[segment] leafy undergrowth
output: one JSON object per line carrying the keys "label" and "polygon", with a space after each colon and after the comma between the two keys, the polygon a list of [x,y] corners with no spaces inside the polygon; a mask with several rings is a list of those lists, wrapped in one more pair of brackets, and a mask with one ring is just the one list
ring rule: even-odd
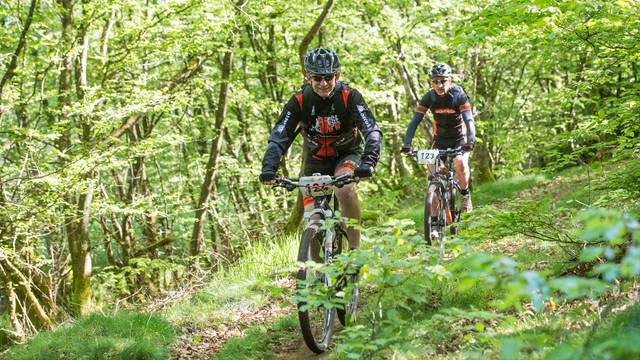
{"label": "leafy undergrowth", "polygon": [[14,347],[2,358],[15,360],[24,359],[41,359],[45,360],[64,359],[141,359],[168,359],[168,345],[175,340],[175,332],[170,323],[158,315],[128,312],[123,312],[110,316],[98,314],[92,315],[51,332],[43,332],[34,337],[27,346]]}
{"label": "leafy undergrowth", "polygon": [[[636,322],[619,312],[628,307],[637,308],[639,289],[637,282],[638,266],[637,249],[628,248],[630,238],[637,235],[638,223],[631,214],[637,214],[640,197],[636,181],[640,172],[640,164],[624,162],[597,174],[590,169],[575,167],[545,181],[519,182],[535,186],[520,191],[513,197],[504,196],[498,183],[477,190],[473,197],[484,192],[488,202],[477,201],[474,213],[463,222],[459,235],[448,244],[449,254],[438,273],[446,273],[441,277],[423,276],[430,288],[421,304],[414,305],[400,316],[406,328],[399,338],[386,337],[383,346],[358,347],[354,338],[347,338],[342,357],[366,356],[432,358],[569,358],[582,351],[585,357],[622,359],[636,356],[640,344],[631,346],[640,330]],[[630,335],[613,340],[594,335],[594,329],[610,323],[628,330]],[[390,301],[387,306],[393,310],[397,305]],[[613,210],[594,208],[596,204]],[[414,208],[413,213],[419,213],[422,209]],[[399,316],[393,313],[386,320]],[[414,339],[408,343],[400,338]]]}
{"label": "leafy undergrowth", "polygon": [[[387,222],[366,228],[362,249],[351,253],[352,260],[366,263],[361,280],[363,295],[360,322],[337,334],[335,348],[328,358],[466,358],[470,359],[501,358],[505,359],[636,358],[640,350],[640,327],[638,323],[640,285],[637,281],[640,257],[630,245],[629,238],[637,236],[640,195],[636,180],[640,174],[640,165],[630,162],[597,169],[583,167],[570,169],[554,175],[530,175],[478,187],[473,195],[476,208],[471,216],[465,216],[458,235],[448,242],[446,254],[441,259],[437,252],[424,246],[419,232],[423,206],[415,197],[395,215],[385,216]],[[262,357],[269,358],[276,351],[272,347],[264,351]],[[279,334],[269,333],[267,339],[279,338]]]}

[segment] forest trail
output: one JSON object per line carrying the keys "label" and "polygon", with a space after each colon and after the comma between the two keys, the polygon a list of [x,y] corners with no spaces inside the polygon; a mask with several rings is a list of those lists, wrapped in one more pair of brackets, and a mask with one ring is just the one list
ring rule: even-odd
{"label": "forest trail", "polygon": [[323,359],[327,357],[331,352],[326,352],[322,354],[317,354],[308,349],[301,336],[300,339],[293,343],[291,347],[282,348],[282,352],[276,353],[275,359],[280,360],[302,360]]}
{"label": "forest trail", "polygon": [[[198,329],[182,328],[179,338],[172,348],[172,359],[191,360],[200,360],[214,358],[229,340],[246,336],[246,330],[252,326],[261,325],[275,322],[280,318],[296,312],[295,305],[283,306],[283,300],[279,301],[271,303],[256,310],[238,309],[233,316],[222,324],[205,329]],[[296,327],[288,329],[292,334],[288,339],[282,339],[269,345],[275,359],[281,360],[310,359],[323,359],[330,355],[331,350],[319,355],[309,350],[304,341],[298,327],[296,317]],[[484,205],[489,205],[499,209],[507,207],[508,203],[518,200],[534,200],[546,195],[550,194],[555,201],[561,198],[571,184],[566,183],[565,178],[558,176],[516,193],[506,198]],[[287,278],[274,281],[273,285],[291,292],[295,290],[295,278],[291,276]],[[334,336],[340,332],[343,327],[337,323]],[[292,297],[288,297],[286,301],[292,301]],[[481,206],[474,211],[481,211]]]}
{"label": "forest trail", "polygon": [[[247,327],[276,321],[278,317],[285,316],[295,312],[295,307],[291,305],[283,309],[280,304],[275,303],[257,310],[252,313],[238,312],[230,325],[223,325],[193,334],[188,333],[181,338],[181,346],[185,347],[187,351],[182,351],[176,359],[205,359],[215,355],[223,346],[225,342],[232,338],[245,336],[245,331]],[[554,203],[558,201],[574,187],[578,185],[582,186],[586,176],[579,176],[575,179],[560,176],[543,180],[532,186],[514,193],[504,198],[477,207],[475,211],[482,211],[482,207],[489,206],[499,209],[507,209],[510,203],[525,201],[535,201],[545,197],[550,197]],[[320,359],[330,355],[330,351],[324,354],[318,355],[309,350],[304,342],[297,326],[296,319],[296,327],[288,329],[291,333],[290,338],[270,344],[274,358],[282,360],[305,359]],[[292,276],[285,281],[280,281],[278,286],[283,286],[293,291],[295,287],[295,281]],[[478,244],[479,249],[509,253],[503,249],[486,249],[487,243]],[[194,338],[194,336],[203,339],[198,345],[187,343],[188,338]],[[511,250],[516,251],[527,244],[511,245]],[[337,324],[336,335],[341,331],[341,326]],[[500,246],[501,241],[492,246]]]}
{"label": "forest trail", "polygon": [[[245,336],[247,329],[253,326],[274,322],[279,318],[289,315],[295,311],[295,305],[283,305],[283,301],[277,301],[255,310],[239,310],[230,318],[222,324],[204,329],[194,329],[187,327],[182,327],[180,331],[181,335],[172,347],[171,358],[177,360],[201,360],[214,358],[223,347],[225,343],[231,339]],[[308,349],[298,328],[288,329],[293,333],[291,337],[269,345],[275,354],[275,359],[282,360],[324,359],[330,352],[319,355]],[[295,290],[295,281],[293,277],[274,281],[274,285],[290,291]],[[341,330],[341,325],[336,325],[336,334]]]}
{"label": "forest trail", "polygon": [[[244,309],[240,307],[235,311],[233,315],[221,324],[203,329],[198,329],[187,326],[180,327],[178,340],[171,347],[171,359],[198,360],[210,359],[221,350],[225,342],[233,338],[238,338],[246,335],[246,330],[252,326],[268,323],[292,313],[295,309],[293,305],[283,305],[283,300],[267,304],[257,309]],[[274,285],[292,292],[296,285],[293,277],[289,277],[274,282]],[[299,345],[281,344],[283,349],[292,349],[292,353],[298,349]]]}

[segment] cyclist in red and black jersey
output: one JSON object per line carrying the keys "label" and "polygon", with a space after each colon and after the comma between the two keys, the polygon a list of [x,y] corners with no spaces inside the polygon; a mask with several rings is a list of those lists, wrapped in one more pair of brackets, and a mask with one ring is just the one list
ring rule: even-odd
{"label": "cyclist in red and black jersey", "polygon": [[[382,134],[373,116],[359,91],[338,80],[340,76],[340,64],[337,54],[331,50],[317,47],[306,56],[304,63],[310,83],[303,86],[301,90],[292,96],[285,106],[271,134],[264,157],[260,181],[267,184],[275,179],[280,160],[299,132],[303,135],[304,143],[309,153],[305,159],[304,175],[308,176],[317,173],[324,175],[339,175],[350,173],[361,178],[371,177],[380,155],[380,145]],[[335,191],[344,216],[360,220],[360,205],[354,182]],[[350,228],[347,232],[350,248],[357,248],[359,244],[360,234],[358,229]],[[304,198],[305,211],[313,210],[313,197]]]}
{"label": "cyclist in red and black jersey", "polygon": [[431,80],[431,88],[420,100],[405,135],[402,151],[408,153],[412,151],[411,144],[418,125],[422,121],[427,110],[431,110],[434,118],[434,148],[443,149],[461,147],[464,153],[454,159],[457,180],[461,188],[461,210],[467,212],[472,210],[472,203],[468,188],[470,173],[468,162],[470,153],[473,149],[475,141],[475,127],[470,104],[466,93],[461,87],[453,83],[451,79],[452,73],[451,68],[445,64],[435,64],[429,72]]}

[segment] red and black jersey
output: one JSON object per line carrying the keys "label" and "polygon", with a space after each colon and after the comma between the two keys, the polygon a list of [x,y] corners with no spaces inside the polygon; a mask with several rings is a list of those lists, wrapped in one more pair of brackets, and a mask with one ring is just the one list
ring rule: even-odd
{"label": "red and black jersey", "polygon": [[303,134],[305,146],[308,148],[310,156],[317,160],[332,159],[345,154],[351,153],[362,147],[361,136],[365,139],[364,150],[360,162],[374,167],[377,163],[380,153],[381,132],[377,125],[373,116],[359,91],[349,87],[346,83],[338,82],[332,96],[328,98],[322,98],[313,91],[310,85],[305,85],[302,90],[293,95],[285,106],[271,134],[266,152],[263,161],[263,172],[276,172],[281,158],[299,132]]}
{"label": "red and black jersey", "polygon": [[404,145],[410,145],[418,125],[422,120],[426,112],[430,110],[434,118],[434,135],[437,141],[459,141],[473,143],[475,140],[475,129],[471,112],[471,107],[467,95],[461,87],[453,83],[448,92],[442,96],[437,95],[436,91],[431,89],[423,96],[415,110],[414,115],[406,134],[404,141]]}

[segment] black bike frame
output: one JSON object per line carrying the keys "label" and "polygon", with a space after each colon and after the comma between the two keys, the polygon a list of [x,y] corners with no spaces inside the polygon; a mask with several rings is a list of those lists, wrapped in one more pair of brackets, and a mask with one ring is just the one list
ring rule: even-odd
{"label": "black bike frame", "polygon": [[437,158],[433,175],[429,175],[428,187],[435,183],[443,195],[445,206],[448,207],[452,217],[452,221],[454,221],[453,217],[458,215],[453,213],[456,209],[452,208],[451,199],[453,194],[454,188],[459,192],[461,188],[455,178],[455,168],[452,160],[459,154],[453,153],[443,155],[446,156],[444,164],[447,168],[447,173],[441,172],[441,169],[443,161],[439,155]]}

